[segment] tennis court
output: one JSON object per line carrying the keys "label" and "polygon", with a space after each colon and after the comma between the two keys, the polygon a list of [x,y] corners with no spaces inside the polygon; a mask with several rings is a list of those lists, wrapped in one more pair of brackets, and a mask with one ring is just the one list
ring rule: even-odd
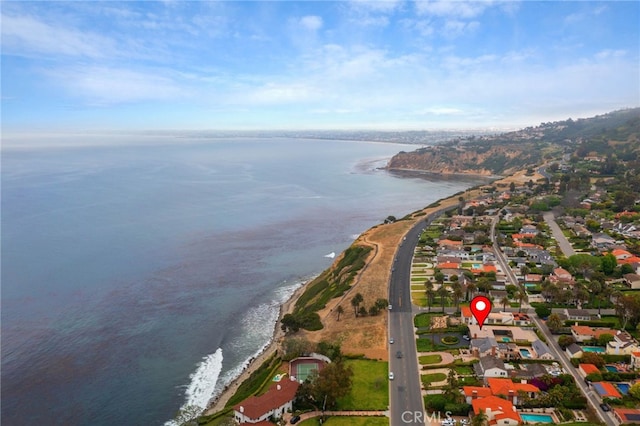
{"label": "tennis court", "polygon": [[303,382],[311,375],[313,371],[318,371],[323,367],[323,362],[319,360],[315,359],[304,359],[298,358],[292,362],[291,369],[291,375],[295,377],[299,382]]}

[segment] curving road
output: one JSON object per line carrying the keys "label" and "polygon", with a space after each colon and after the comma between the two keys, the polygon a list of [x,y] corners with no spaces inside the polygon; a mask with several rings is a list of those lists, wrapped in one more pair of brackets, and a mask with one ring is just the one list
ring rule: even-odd
{"label": "curving road", "polygon": [[[394,343],[389,345],[389,371],[394,373],[394,379],[389,381],[390,385],[390,425],[424,425],[424,409],[416,347],[410,290],[410,274],[413,254],[422,230],[446,210],[440,210],[419,221],[405,236],[397,252],[392,271],[389,286],[389,302],[392,307],[389,313],[389,337],[394,339]],[[402,358],[397,358],[397,352],[402,353]]]}

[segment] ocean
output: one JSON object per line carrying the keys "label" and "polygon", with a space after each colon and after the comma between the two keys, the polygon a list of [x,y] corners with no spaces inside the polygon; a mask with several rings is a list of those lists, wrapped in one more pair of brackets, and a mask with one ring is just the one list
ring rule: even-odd
{"label": "ocean", "polygon": [[348,141],[273,138],[211,138],[121,137],[114,143],[89,137],[64,146],[33,143],[28,147],[2,147],[2,312],[1,385],[3,426],[34,424],[59,425],[164,425],[186,404],[203,406],[240,372],[245,364],[270,341],[280,306],[300,284],[330,266],[332,260],[324,255],[344,250],[361,233],[392,215],[399,217],[478,183],[475,179],[449,179],[401,177],[380,169],[393,154],[416,146]]}

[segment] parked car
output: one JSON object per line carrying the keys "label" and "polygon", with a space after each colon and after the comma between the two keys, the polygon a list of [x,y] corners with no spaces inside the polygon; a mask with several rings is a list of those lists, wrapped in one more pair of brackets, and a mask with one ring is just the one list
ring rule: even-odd
{"label": "parked car", "polygon": [[390,344],[393,344],[394,342],[394,338],[390,338],[389,341]]}
{"label": "parked car", "polygon": [[402,356],[403,356],[401,351],[397,351],[396,356],[398,358],[402,358]]}
{"label": "parked car", "polygon": [[293,417],[292,417],[290,421],[291,424],[294,424],[298,422],[299,420],[300,422],[300,417],[301,416],[297,415]]}
{"label": "parked car", "polygon": [[393,372],[389,372],[389,380],[393,380],[394,378],[394,374]]}
{"label": "parked car", "polygon": [[609,405],[605,403],[601,403],[600,406],[603,411],[608,412],[610,411],[610,407]]}
{"label": "parked car", "polygon": [[462,338],[467,341],[470,341],[470,337],[467,335],[463,335]]}

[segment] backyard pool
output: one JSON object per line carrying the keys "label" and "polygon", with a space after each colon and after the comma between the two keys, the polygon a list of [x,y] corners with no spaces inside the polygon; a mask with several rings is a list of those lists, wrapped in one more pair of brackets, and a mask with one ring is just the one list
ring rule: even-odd
{"label": "backyard pool", "polygon": [[610,372],[614,372],[615,373],[619,372],[619,371],[616,366],[612,365],[605,365],[604,368]]}
{"label": "backyard pool", "polygon": [[628,383],[616,383],[615,386],[617,387],[621,394],[626,395],[627,395],[630,387],[630,384]]}
{"label": "backyard pool", "polygon": [[554,422],[553,418],[549,415],[545,414],[534,414],[526,413],[528,414],[520,413],[520,416],[524,422],[533,423],[554,423]]}
{"label": "backyard pool", "polygon": [[582,346],[581,348],[583,352],[590,352],[603,353],[605,352],[605,348],[604,347],[590,346]]}
{"label": "backyard pool", "polygon": [[519,351],[522,357],[525,358],[531,358],[531,354],[529,350],[525,348],[520,348]]}

